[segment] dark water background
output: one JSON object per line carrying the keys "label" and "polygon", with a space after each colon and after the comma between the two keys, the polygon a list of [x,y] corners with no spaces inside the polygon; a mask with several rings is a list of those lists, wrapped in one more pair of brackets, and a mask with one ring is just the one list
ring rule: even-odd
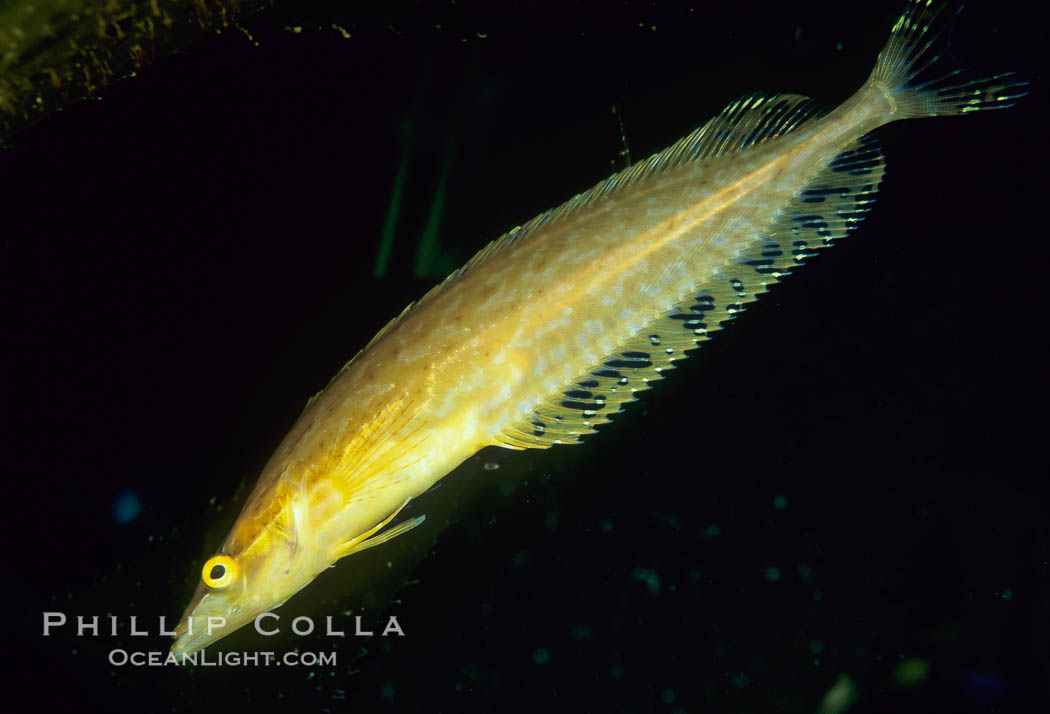
{"label": "dark water background", "polygon": [[[462,263],[483,243],[624,167],[622,133],[635,161],[667,146],[747,91],[796,91],[838,103],[864,80],[902,3],[856,5],[822,1],[802,4],[524,3],[493,10],[470,3],[393,3],[382,8],[319,2],[287,3],[243,22],[258,44],[235,32],[209,38],[35,127],[0,155],[5,322],[5,452],[10,501],[8,612],[14,619],[12,707],[39,711],[98,705],[112,711],[250,711],[277,705],[295,711],[815,712],[833,684],[857,694],[850,711],[1036,711],[1048,701],[1050,558],[1046,480],[1046,100],[1042,61],[1048,33],[1014,3],[973,2],[959,21],[952,48],[963,62],[990,71],[1018,70],[1033,83],[1033,94],[1009,112],[898,124],[880,131],[889,171],[872,214],[855,236],[812,260],[585,445],[542,453],[484,452],[412,507],[428,514],[427,528],[340,564],[279,612],[322,617],[351,609],[379,622],[394,613],[407,634],[397,639],[280,638],[263,649],[337,652],[337,667],[160,669],[111,666],[110,649],[167,650],[156,619],[177,617],[256,475],[303,405],[373,333],[439,277],[415,274],[421,235],[439,205],[438,247],[421,272],[437,273]],[[39,636],[44,610],[122,617],[119,637]],[[395,183],[403,165],[403,201],[388,269],[376,279],[374,266]],[[138,500],[143,509],[130,523],[119,523],[113,506]],[[227,640],[231,649],[260,649],[252,633]],[[137,615],[152,637],[127,636],[130,615]]]}

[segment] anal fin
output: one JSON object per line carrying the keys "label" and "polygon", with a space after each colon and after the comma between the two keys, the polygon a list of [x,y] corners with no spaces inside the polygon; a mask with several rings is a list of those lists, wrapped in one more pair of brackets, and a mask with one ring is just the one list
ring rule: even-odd
{"label": "anal fin", "polygon": [[857,226],[872,203],[884,172],[884,159],[880,147],[870,134],[847,146],[792,199],[762,233],[755,236],[753,247],[699,287],[699,291],[650,323],[591,368],[536,407],[531,415],[504,429],[498,438],[503,445],[512,448],[547,448],[555,444],[576,443],[616,413],[674,365],[751,302],[818,250],[845,236]]}

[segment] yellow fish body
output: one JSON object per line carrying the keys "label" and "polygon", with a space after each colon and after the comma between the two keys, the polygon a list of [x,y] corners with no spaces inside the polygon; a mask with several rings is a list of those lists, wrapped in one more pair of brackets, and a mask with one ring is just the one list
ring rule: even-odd
{"label": "yellow fish body", "polygon": [[662,152],[500,237],[385,327],[309,404],[269,461],[221,549],[203,567],[202,580],[177,629],[173,654],[193,653],[283,603],[340,558],[393,538],[421,521],[413,518],[384,531],[402,507],[479,450],[492,445],[518,449],[573,443],[618,410],[803,259],[854,228],[875,197],[885,160],[870,132],[897,119],[964,113],[1008,106],[1024,86],[1007,75],[965,79],[952,72],[925,82],[932,44],[946,25],[942,3],[910,0],[865,86],[832,112],[820,113],[808,98],[796,95],[751,96],[733,103],[707,124]]}

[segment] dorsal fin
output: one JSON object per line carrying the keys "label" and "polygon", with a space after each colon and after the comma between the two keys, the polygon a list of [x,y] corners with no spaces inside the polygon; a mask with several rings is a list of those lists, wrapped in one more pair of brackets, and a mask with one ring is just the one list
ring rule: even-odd
{"label": "dorsal fin", "polygon": [[557,443],[574,443],[616,413],[651,382],[662,378],[662,373],[745,308],[772,284],[815,251],[848,234],[858,224],[872,203],[884,170],[883,155],[870,134],[847,147],[804,187],[735,263],[728,264],[696,294],[651,322],[584,373],[536,407],[531,415],[509,426],[497,437],[503,445],[513,448],[546,448]]}
{"label": "dorsal fin", "polygon": [[595,203],[680,166],[736,153],[795,130],[809,120],[821,115],[814,101],[807,97],[795,94],[760,95],[756,93],[732,102],[717,116],[664,150],[608,178],[585,192],[509,231],[483,248],[464,265],[451,274],[384,328],[380,335],[406,316],[412,309],[429,301],[466,273],[480,268],[488,258],[513,245],[518,244],[537,231]]}
{"label": "dorsal fin", "polygon": [[733,154],[795,130],[805,122],[822,114],[813,100],[803,95],[789,94],[762,95],[756,93],[742,98],[730,104],[718,115],[698,130],[675,145],[670,150],[684,143],[683,149],[688,149],[689,162]]}

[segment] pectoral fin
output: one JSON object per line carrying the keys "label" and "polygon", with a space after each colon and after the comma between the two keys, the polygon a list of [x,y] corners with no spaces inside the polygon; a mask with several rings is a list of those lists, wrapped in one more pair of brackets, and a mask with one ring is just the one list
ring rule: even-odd
{"label": "pectoral fin", "polygon": [[407,504],[407,500],[385,519],[370,529],[341,545],[337,547],[335,561],[342,558],[386,542],[412,529],[425,521],[425,515],[407,520],[378,535],[375,535],[393,520]]}

